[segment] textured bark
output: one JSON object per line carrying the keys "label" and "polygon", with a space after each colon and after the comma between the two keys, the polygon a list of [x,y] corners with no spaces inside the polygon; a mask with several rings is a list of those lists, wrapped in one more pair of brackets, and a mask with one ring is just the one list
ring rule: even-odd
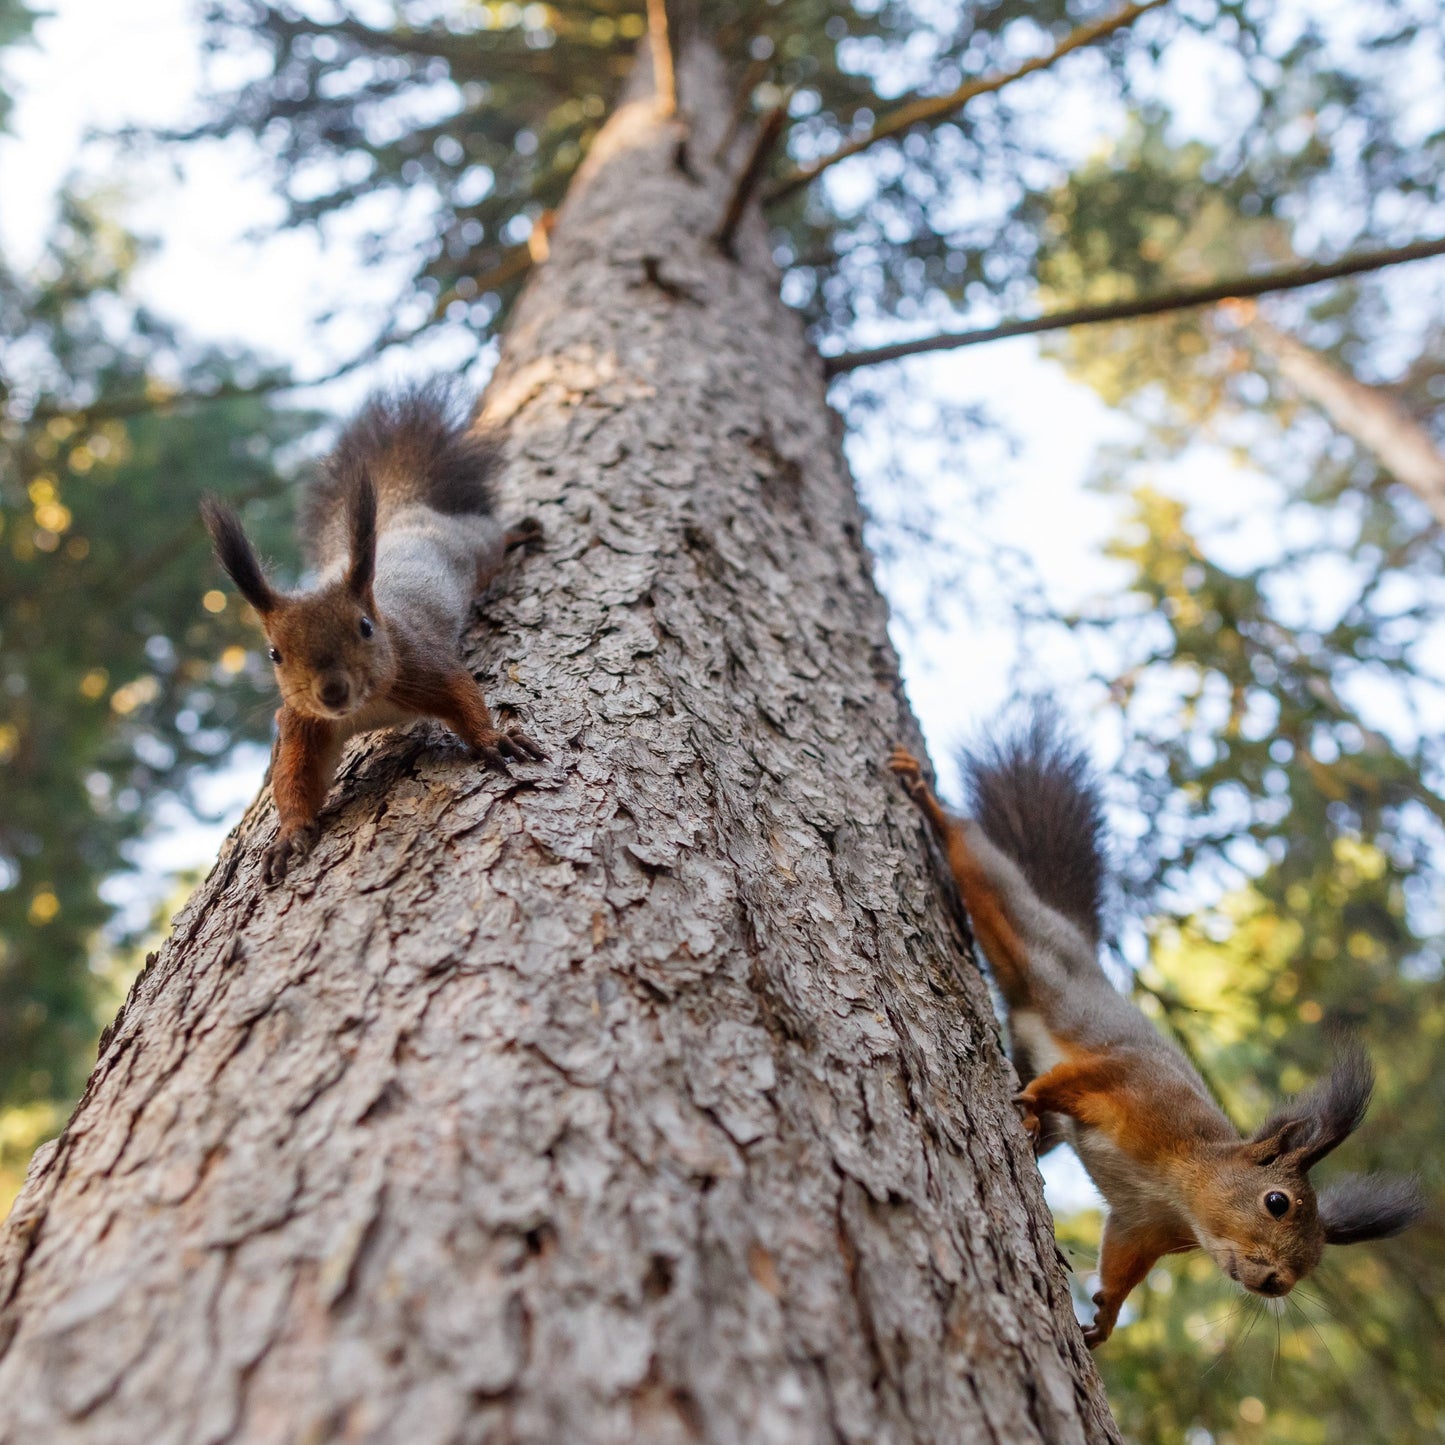
{"label": "textured bark", "polygon": [[913,809],[880,766],[895,737],[916,745],[816,358],[783,305],[756,214],[740,230],[736,263],[711,244],[732,179],[709,163],[728,108],[712,58],[692,53],[678,75],[694,175],[677,167],[677,127],[647,103],[625,104],[599,138],[511,328],[485,414],[506,435],[505,503],[541,516],[549,543],[506,575],[467,644],[489,696],[551,749],[552,762],[510,779],[482,770],[435,730],[352,745],[314,857],[273,892],[258,877],[274,814],[263,793],[131,995],[69,1128],[36,1161],[0,1244],[0,1442],[369,1441],[1068,1442],[1117,1438],[1077,1328],[984,989]]}

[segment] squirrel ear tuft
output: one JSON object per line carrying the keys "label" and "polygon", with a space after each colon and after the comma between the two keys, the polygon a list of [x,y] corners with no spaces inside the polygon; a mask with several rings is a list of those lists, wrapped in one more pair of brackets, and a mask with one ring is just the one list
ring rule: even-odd
{"label": "squirrel ear tuft", "polygon": [[1303,1148],[1313,1136],[1315,1129],[1313,1121],[1286,1108],[1277,1112],[1258,1129],[1245,1146],[1251,1163],[1263,1166],[1271,1165],[1284,1155],[1293,1153]]}
{"label": "squirrel ear tuft", "polygon": [[265,577],[260,563],[234,511],[213,496],[204,496],[200,505],[202,519],[212,540],[217,558],[242,595],[258,613],[265,615],[277,606],[279,597]]}
{"label": "squirrel ear tuft", "polygon": [[1361,1045],[1350,1041],[1340,1046],[1330,1076],[1283,1106],[1257,1131],[1250,1141],[1258,1163],[1269,1163],[1284,1153],[1297,1153],[1299,1167],[1306,1171],[1346,1139],[1362,1122],[1373,1090],[1374,1070]]}
{"label": "squirrel ear tuft", "polygon": [[370,595],[375,573],[377,534],[377,498],[375,486],[369,474],[363,472],[351,492],[351,557],[347,580],[348,589],[358,598]]}
{"label": "squirrel ear tuft", "polygon": [[1318,1197],[1318,1213],[1328,1244],[1349,1244],[1393,1236],[1413,1224],[1423,1212],[1425,1205],[1418,1181],[1412,1177],[1368,1175],[1344,1177],[1321,1191]]}

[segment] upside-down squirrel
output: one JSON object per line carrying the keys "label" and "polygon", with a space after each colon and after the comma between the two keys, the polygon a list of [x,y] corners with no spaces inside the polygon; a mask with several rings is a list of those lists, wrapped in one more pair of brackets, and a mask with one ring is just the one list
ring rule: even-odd
{"label": "upside-down squirrel", "polygon": [[1086,756],[1061,728],[1053,708],[1041,705],[1020,727],[964,757],[971,817],[953,817],[940,806],[913,755],[897,747],[888,763],[934,831],[948,859],[974,929],[1007,1007],[1012,1056],[1023,1088],[1016,1098],[1037,1153],[1067,1139],[1108,1205],[1101,1243],[1096,1316],[1084,1335],[1091,1348],[1109,1338],[1123,1302],[1161,1256],[1202,1247],[1234,1281],[1258,1295],[1281,1297],[1318,1265],[1325,1246],[1387,1237],[1413,1223],[1423,1206],[1413,1179],[1374,1175],[1345,1177],[1316,1192],[1309,1171],[1362,1122],[1373,1086],[1373,1069],[1359,1045],[1342,1045],[1328,1079],[1281,1106],[1249,1138],[1241,1138],[1185,1055],[1110,983],[1098,960],[1107,872],[1102,794]]}

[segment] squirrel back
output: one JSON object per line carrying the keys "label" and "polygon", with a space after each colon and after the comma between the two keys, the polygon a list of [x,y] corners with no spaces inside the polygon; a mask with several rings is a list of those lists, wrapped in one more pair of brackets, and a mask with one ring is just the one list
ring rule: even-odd
{"label": "squirrel back", "polygon": [[497,453],[490,439],[472,428],[456,387],[449,379],[440,378],[371,395],[342,433],[307,488],[300,515],[301,538],[311,564],[321,570],[346,557],[350,543],[349,519],[354,513],[358,494],[369,482],[377,495],[377,530],[385,532],[390,518],[404,508],[421,506],[449,516],[491,517],[495,509],[491,480]]}
{"label": "squirrel back", "polygon": [[968,811],[990,841],[1019,867],[1037,898],[1076,924],[1095,947],[1102,939],[1109,872],[1106,851],[1107,830],[1100,787],[1086,751],[1069,736],[1053,702],[1042,701],[1014,726],[963,752],[961,760],[968,796]]}

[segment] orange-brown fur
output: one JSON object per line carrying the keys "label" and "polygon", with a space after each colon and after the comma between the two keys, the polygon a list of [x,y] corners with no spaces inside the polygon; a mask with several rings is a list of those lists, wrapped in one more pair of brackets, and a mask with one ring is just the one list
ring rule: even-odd
{"label": "orange-brown fur", "polygon": [[[1015,1040],[1023,1087],[1015,1098],[1035,1148],[1068,1136],[1110,1206],[1101,1242],[1096,1317],[1084,1335],[1091,1348],[1109,1338],[1125,1299],[1163,1255],[1205,1247],[1232,1279],[1263,1295],[1282,1295],[1317,1265],[1326,1244],[1382,1237],[1406,1226],[1420,1211],[1412,1181],[1360,1180],[1317,1197],[1307,1174],[1362,1118],[1372,1076],[1361,1052],[1346,1050],[1327,1084],[1289,1105],[1249,1140],[1241,1140],[1186,1059],[1107,980],[1097,963],[1097,859],[1085,860],[1053,896],[1088,901],[1088,916],[1068,917],[1044,902],[1034,881],[974,823],[953,818],[937,802],[915,757],[899,746],[888,762],[942,844],[973,926],[1009,1008]],[[990,809],[1042,831],[1030,855],[1036,868],[1051,847],[1097,848],[1100,829],[1096,797],[1078,755],[1060,747],[1045,716],[1022,741],[987,756]],[[1003,795],[1012,784],[1039,789],[1042,798],[1011,800]],[[1058,812],[1035,806],[1053,793]]]}

